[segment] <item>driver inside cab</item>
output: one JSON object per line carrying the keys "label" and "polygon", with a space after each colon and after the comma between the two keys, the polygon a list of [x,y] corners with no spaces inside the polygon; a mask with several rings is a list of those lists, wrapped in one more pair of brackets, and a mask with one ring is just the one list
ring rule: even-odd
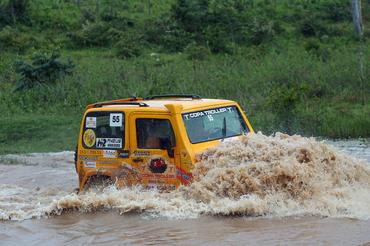
{"label": "driver inside cab", "polygon": [[171,142],[173,141],[171,132],[169,132],[170,126],[169,126],[167,121],[157,120],[152,119],[154,120],[148,120],[144,122],[141,122],[144,124],[140,124],[138,131],[138,136],[139,148],[152,149],[161,149],[163,145],[163,144],[168,138]]}

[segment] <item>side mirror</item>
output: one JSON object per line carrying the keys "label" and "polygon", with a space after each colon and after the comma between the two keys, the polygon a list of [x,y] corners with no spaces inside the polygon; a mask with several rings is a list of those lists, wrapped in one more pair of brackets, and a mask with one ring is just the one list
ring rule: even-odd
{"label": "side mirror", "polygon": [[166,150],[167,150],[168,156],[172,158],[174,157],[174,147],[172,143],[170,138],[166,137],[167,138],[161,138],[160,145],[161,149]]}

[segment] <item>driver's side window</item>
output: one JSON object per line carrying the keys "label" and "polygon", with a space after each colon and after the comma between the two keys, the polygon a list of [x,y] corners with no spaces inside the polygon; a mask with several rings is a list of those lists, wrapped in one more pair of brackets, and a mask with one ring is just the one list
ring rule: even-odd
{"label": "driver's side window", "polygon": [[175,138],[171,124],[168,119],[150,119],[146,118],[144,119],[136,119],[136,124],[137,144],[138,148],[145,149],[162,149],[166,146],[175,146]]}

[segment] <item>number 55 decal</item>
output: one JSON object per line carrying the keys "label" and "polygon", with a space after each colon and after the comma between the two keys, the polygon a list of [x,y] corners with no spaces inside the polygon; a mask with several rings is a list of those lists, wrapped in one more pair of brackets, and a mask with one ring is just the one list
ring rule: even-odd
{"label": "number 55 decal", "polygon": [[122,113],[111,113],[110,116],[110,126],[113,127],[121,127],[122,125]]}

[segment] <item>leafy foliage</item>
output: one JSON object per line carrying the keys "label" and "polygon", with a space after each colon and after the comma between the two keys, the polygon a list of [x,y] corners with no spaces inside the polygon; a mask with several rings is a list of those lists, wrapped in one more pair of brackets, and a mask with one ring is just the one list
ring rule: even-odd
{"label": "leafy foliage", "polygon": [[182,51],[192,40],[191,34],[182,29],[179,25],[167,16],[160,20],[149,20],[145,22],[143,35],[146,41],[153,44],[163,47],[165,51],[175,52]]}
{"label": "leafy foliage", "polygon": [[206,47],[201,45],[197,45],[196,43],[190,43],[185,49],[185,51],[188,55],[188,59],[193,60],[204,60],[208,58],[211,54],[210,50]]}
{"label": "leafy foliage", "polygon": [[319,11],[322,12],[325,17],[330,20],[334,22],[343,21],[350,21],[351,17],[350,5],[350,1],[334,0],[326,0],[328,1],[324,1],[317,7],[319,7]]}
{"label": "leafy foliage", "polygon": [[119,37],[119,40],[115,45],[116,56],[123,59],[128,58],[139,56],[141,54],[141,50],[140,43],[141,42],[137,41],[142,39],[139,37],[135,37],[135,34],[125,33]]}
{"label": "leafy foliage", "polygon": [[6,1],[0,2],[0,27],[3,26],[13,24],[20,22],[25,23],[29,21],[29,13],[30,1],[28,0],[8,0]]}
{"label": "leafy foliage", "polygon": [[[362,1],[365,32],[363,47],[352,37],[353,29],[350,12],[350,2],[342,0],[308,1],[276,0],[214,0],[106,1],[84,0],[79,7],[77,1],[67,0],[56,1],[48,0],[0,0],[0,89],[1,111],[11,117],[14,112],[53,112],[72,109],[79,113],[87,103],[132,95],[144,95],[152,93],[199,93],[203,96],[236,99],[246,108],[256,129],[270,133],[277,130],[337,137],[354,136],[369,136],[368,118],[369,110],[369,58],[370,16],[370,1]],[[49,45],[59,47],[66,53],[71,54],[78,65],[71,77],[68,72],[61,72],[62,76],[48,81],[41,71],[50,65],[34,65],[32,58],[23,64],[24,70],[15,72],[13,61],[21,54],[26,56]],[[10,2],[26,2],[23,14],[12,15],[8,10]],[[10,92],[16,80],[26,88],[32,88],[36,85],[44,85],[31,90],[23,89],[16,98]],[[359,49],[364,49],[363,77],[359,71],[358,54]],[[338,120],[338,114],[345,116]],[[56,58],[64,64],[64,59]],[[355,126],[350,129],[344,126]],[[56,83],[62,79],[64,83]]]}
{"label": "leafy foliage", "polygon": [[[98,21],[90,17],[86,17],[83,21],[82,28],[76,31],[70,33],[69,35],[73,43],[77,47],[95,47],[118,46],[122,47],[122,42],[119,44],[116,43],[120,41],[127,31],[134,26],[134,22],[128,18],[120,16],[110,16],[103,15],[101,21]],[[139,35],[137,33],[133,33],[135,37]]]}
{"label": "leafy foliage", "polygon": [[325,34],[326,32],[325,28],[317,17],[318,16],[305,16],[305,17],[301,19],[298,23],[299,26],[298,27],[301,34],[306,37],[319,36]]}
{"label": "leafy foliage", "polygon": [[186,32],[191,34],[193,41],[207,45],[214,53],[231,53],[233,44],[243,45],[248,44],[259,45],[265,42],[271,41],[282,29],[278,23],[270,17],[274,15],[274,11],[270,9],[263,9],[266,11],[261,11],[257,9],[253,9],[250,2],[245,1],[229,0],[218,1],[208,0],[178,0],[172,10],[172,17],[174,22]]}
{"label": "leafy foliage", "polygon": [[55,51],[49,54],[45,53],[37,53],[33,55],[31,59],[31,63],[24,61],[20,60],[16,62],[16,71],[19,75],[19,79],[17,83],[16,91],[23,90],[27,90],[40,85],[49,85],[54,83],[58,80],[63,79],[65,76],[72,75],[75,66],[71,60],[64,62],[60,60],[60,53]]}
{"label": "leafy foliage", "polygon": [[39,43],[37,39],[31,35],[27,33],[23,33],[18,30],[17,29],[10,26],[5,26],[0,32],[0,54],[2,50],[3,51],[8,51],[23,52],[29,48],[33,47],[38,46],[38,42]]}
{"label": "leafy foliage", "polygon": [[92,22],[94,23],[87,22],[89,23],[83,25],[82,29],[70,34],[70,36],[74,44],[78,47],[84,47],[101,46],[105,46],[111,42],[112,36],[110,33],[115,29],[110,29],[109,26],[102,22]]}
{"label": "leafy foliage", "polygon": [[314,91],[310,84],[303,82],[300,83],[292,81],[288,81],[287,83],[277,84],[271,88],[269,95],[267,99],[267,106],[277,113],[276,118],[277,125],[280,125],[281,129],[283,129],[290,134],[294,134],[293,130],[294,124],[293,120],[297,118],[295,114],[296,109],[298,105],[308,98],[314,96]]}

